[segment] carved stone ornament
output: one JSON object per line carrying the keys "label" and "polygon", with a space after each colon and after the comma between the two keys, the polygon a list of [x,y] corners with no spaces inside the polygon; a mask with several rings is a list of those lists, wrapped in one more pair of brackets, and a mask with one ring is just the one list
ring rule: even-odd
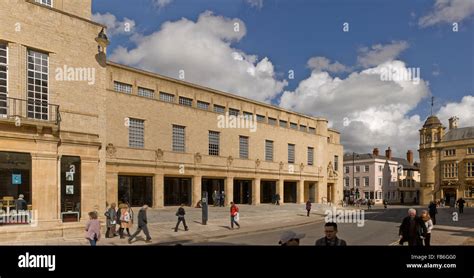
{"label": "carved stone ornament", "polygon": [[279,169],[282,170],[283,170],[284,164],[282,161],[279,163]]}
{"label": "carved stone ornament", "polygon": [[260,159],[256,159],[255,164],[256,167],[258,168],[259,167],[261,162]]}
{"label": "carved stone ornament", "polygon": [[230,166],[232,165],[233,161],[233,157],[231,156],[230,155],[227,159],[227,165]]}
{"label": "carved stone ornament", "polygon": [[195,163],[201,163],[202,159],[202,157],[200,153],[198,153],[200,152],[196,153],[194,157]]}
{"label": "carved stone ornament", "polygon": [[300,171],[303,171],[305,166],[304,165],[302,162],[300,165]]}
{"label": "carved stone ornament", "polygon": [[116,151],[117,151],[115,146],[111,143],[109,143],[106,148],[106,152],[108,157],[115,157]]}
{"label": "carved stone ornament", "polygon": [[157,149],[155,152],[156,159],[158,160],[162,160],[164,155],[164,153],[162,149]]}

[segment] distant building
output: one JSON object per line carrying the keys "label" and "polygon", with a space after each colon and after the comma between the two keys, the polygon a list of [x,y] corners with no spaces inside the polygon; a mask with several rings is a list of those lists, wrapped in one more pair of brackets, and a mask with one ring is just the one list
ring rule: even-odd
{"label": "distant building", "polygon": [[453,117],[449,119],[449,131],[445,132],[446,127],[444,127],[436,116],[429,116],[420,131],[420,141],[419,150],[421,165],[421,186],[422,192],[420,202],[427,205],[430,201],[444,199],[447,205],[454,205],[455,200],[462,197],[467,201],[468,205],[472,205],[474,199],[474,126],[461,128],[458,128],[458,117]]}
{"label": "distant building", "polygon": [[379,155],[379,149],[375,148],[371,154],[345,153],[343,162],[344,168],[344,196],[346,200],[353,198],[372,199],[377,203],[382,203],[383,199],[387,200],[391,203],[416,203],[419,199],[419,184],[420,178],[418,164],[413,162],[413,151],[407,151],[407,159],[402,158],[392,157],[392,151],[390,147],[386,151],[384,156]]}

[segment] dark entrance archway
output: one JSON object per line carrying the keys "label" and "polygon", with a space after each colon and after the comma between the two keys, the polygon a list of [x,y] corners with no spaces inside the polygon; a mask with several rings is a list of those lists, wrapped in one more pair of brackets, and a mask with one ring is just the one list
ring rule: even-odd
{"label": "dark entrance archway", "polygon": [[443,189],[445,200],[445,204],[451,206],[449,207],[454,207],[457,199],[456,189],[452,188],[447,188]]}
{"label": "dark entrance archway", "polygon": [[297,191],[297,183],[295,182],[286,182],[285,180],[284,185],[284,203],[296,203],[297,197],[296,199]]}
{"label": "dark entrance archway", "polygon": [[131,206],[142,206],[146,204],[153,207],[153,176],[127,176],[119,175],[118,180],[118,203],[130,203]]}
{"label": "dark entrance archway", "polygon": [[250,180],[234,180],[233,197],[233,199],[234,203],[239,204],[251,204],[252,202],[252,181]]}
{"label": "dark entrance archway", "polygon": [[192,186],[192,182],[190,178],[186,178],[164,177],[164,206],[177,206],[183,204],[190,206],[191,204]]}
{"label": "dark entrance archway", "polygon": [[202,186],[201,188],[202,192],[207,192],[208,194],[208,204],[211,205],[215,205],[215,202],[217,202],[218,196],[221,196],[217,193],[222,193],[224,190],[224,179],[215,179],[203,178],[202,181]]}
{"label": "dark entrance archway", "polygon": [[275,203],[276,185],[276,181],[261,181],[260,188],[260,203]]}

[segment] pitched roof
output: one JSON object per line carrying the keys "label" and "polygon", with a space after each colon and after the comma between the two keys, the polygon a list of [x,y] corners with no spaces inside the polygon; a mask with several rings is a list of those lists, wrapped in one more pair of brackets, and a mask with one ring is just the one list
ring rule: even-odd
{"label": "pitched roof", "polygon": [[474,139],[474,127],[466,127],[462,128],[457,128],[449,130],[444,136],[443,135],[442,141],[451,141],[467,139]]}

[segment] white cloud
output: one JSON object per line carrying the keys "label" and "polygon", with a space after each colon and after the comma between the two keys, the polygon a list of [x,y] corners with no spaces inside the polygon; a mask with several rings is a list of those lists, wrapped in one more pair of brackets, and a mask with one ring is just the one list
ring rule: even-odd
{"label": "white cloud", "polygon": [[134,33],[133,31],[135,27],[135,21],[124,17],[123,21],[118,21],[115,15],[108,13],[103,14],[97,13],[92,15],[92,20],[107,26],[107,35],[110,36],[118,35],[129,34],[129,35]]}
{"label": "white cloud", "polygon": [[342,72],[346,72],[350,71],[350,68],[336,61],[335,63],[331,63],[331,62],[328,58],[324,57],[313,57],[308,60],[307,64],[308,68],[312,69],[314,71],[325,71],[337,73]]}
{"label": "white cloud", "polygon": [[[184,18],[174,22],[167,22],[163,24],[160,30],[147,36],[143,36],[135,41],[136,45],[132,50],[119,47],[112,53],[111,60],[162,74],[170,77],[177,78],[180,70],[184,70],[185,80],[191,82],[262,101],[269,101],[282,92],[283,88],[288,84],[286,80],[278,80],[275,75],[274,67],[271,61],[266,57],[259,59],[254,55],[249,55],[238,49],[232,47],[233,43],[242,39],[247,31],[244,22],[238,19],[232,19],[214,15],[208,10],[199,16],[198,20],[194,22]],[[239,31],[235,32],[236,22],[239,26]]]}
{"label": "white cloud", "polygon": [[[381,81],[382,71],[389,67],[401,72],[409,70],[402,61],[389,61],[375,67],[358,72],[354,72],[344,79],[332,77],[326,72],[313,71],[310,77],[300,82],[295,91],[285,91],[282,96],[280,106],[312,115],[325,117],[330,121],[330,125],[342,133],[342,140],[345,150],[360,152],[369,152],[375,147],[384,148],[390,145],[398,156],[404,157],[407,149],[416,150],[418,142],[418,131],[423,123],[418,115],[409,116],[409,112],[413,110],[421,100],[429,95],[429,89],[424,80],[420,80],[418,86],[410,81],[395,80],[391,81]],[[348,119],[348,123],[344,124],[344,118]]]}
{"label": "white cloud", "polygon": [[378,44],[372,46],[371,48],[365,47],[360,48],[358,58],[357,56],[358,63],[364,67],[369,67],[378,65],[385,62],[393,60],[398,57],[400,53],[409,47],[408,43],[405,41],[392,41],[391,43],[386,45]]}
{"label": "white cloud", "polygon": [[261,9],[263,6],[263,0],[247,0],[245,1],[253,7],[257,7],[255,8]]}
{"label": "white cloud", "polygon": [[442,23],[449,23],[460,22],[474,14],[474,0],[436,0],[433,10],[428,14],[420,18],[418,24],[422,28]]}
{"label": "white cloud", "polygon": [[161,9],[170,4],[173,0],[152,0],[155,6],[156,6]]}
{"label": "white cloud", "polygon": [[453,102],[449,103],[442,107],[440,109],[437,114],[438,117],[447,128],[449,126],[448,119],[453,116],[459,117],[459,127],[474,126],[474,96],[468,95],[463,97],[460,103]]}

